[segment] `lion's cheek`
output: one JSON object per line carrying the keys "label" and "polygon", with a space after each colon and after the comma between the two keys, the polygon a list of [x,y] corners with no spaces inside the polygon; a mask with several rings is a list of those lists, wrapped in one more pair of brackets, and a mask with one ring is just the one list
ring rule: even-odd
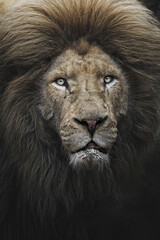
{"label": "lion's cheek", "polygon": [[110,106],[112,106],[112,110],[110,112],[114,113],[114,117],[118,122],[119,117],[121,117],[121,115],[126,115],[128,110],[128,85],[126,80],[122,79],[122,82],[120,82],[118,87],[116,89],[114,93],[115,94],[112,94],[111,98],[111,102]]}
{"label": "lion's cheek", "polygon": [[71,153],[78,151],[79,149],[83,147],[90,141],[90,137],[89,134],[86,129],[81,130],[74,122],[73,120],[72,122],[72,116],[71,118],[67,118],[67,115],[65,119],[64,117],[63,119],[60,123],[60,136],[62,140],[62,142],[67,151]]}

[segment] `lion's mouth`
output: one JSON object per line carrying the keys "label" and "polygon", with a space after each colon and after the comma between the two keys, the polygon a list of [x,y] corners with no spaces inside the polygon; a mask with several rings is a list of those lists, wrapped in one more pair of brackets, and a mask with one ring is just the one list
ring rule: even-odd
{"label": "lion's mouth", "polygon": [[93,141],[90,142],[84,147],[78,150],[77,152],[82,151],[86,151],[84,150],[91,149],[98,150],[98,151],[103,153],[106,154],[107,154],[107,151],[105,149],[98,145]]}

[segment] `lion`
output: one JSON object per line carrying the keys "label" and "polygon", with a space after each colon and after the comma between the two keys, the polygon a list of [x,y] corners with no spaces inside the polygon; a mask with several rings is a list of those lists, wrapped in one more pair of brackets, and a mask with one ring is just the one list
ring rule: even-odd
{"label": "lion", "polygon": [[159,181],[160,157],[159,137],[160,127],[160,33],[159,24],[150,11],[135,0],[55,0],[42,0],[35,2],[21,3],[7,10],[0,19],[0,151],[0,239],[5,240],[82,240],[87,240],[144,239],[155,239],[160,237],[158,219],[160,215],[159,209],[160,191]]}

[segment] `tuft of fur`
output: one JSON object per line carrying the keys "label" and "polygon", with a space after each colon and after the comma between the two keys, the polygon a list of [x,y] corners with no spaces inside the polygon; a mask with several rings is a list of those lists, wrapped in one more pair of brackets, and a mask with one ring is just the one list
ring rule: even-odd
{"label": "tuft of fur", "polygon": [[[160,189],[157,183],[159,167],[159,148],[158,137],[160,125],[160,35],[159,24],[148,10],[135,0],[54,0],[43,0],[39,3],[26,3],[8,10],[0,19],[0,240],[19,240],[84,239],[141,239],[143,235],[147,239],[157,233],[155,212],[157,216]],[[86,42],[98,45],[116,61],[123,69],[127,77],[129,88],[129,109],[126,117],[120,120],[118,124],[118,138],[111,152],[111,166],[99,172],[95,167],[90,171],[81,169],[75,171],[68,166],[61,140],[55,131],[51,130],[47,122],[42,119],[37,110],[43,85],[42,76],[49,67],[54,58],[73,45],[77,47],[80,54],[85,54],[87,49]],[[145,209],[150,209],[147,213],[153,221],[147,221],[144,216]],[[78,42],[83,38],[84,40],[79,47]],[[151,187],[153,195],[149,195]],[[132,225],[135,230],[133,233]]]}

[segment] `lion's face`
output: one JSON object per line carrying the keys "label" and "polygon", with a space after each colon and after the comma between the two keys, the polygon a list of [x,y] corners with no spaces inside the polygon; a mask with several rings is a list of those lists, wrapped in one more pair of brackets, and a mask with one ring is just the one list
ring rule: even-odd
{"label": "lion's face", "polygon": [[110,56],[105,53],[97,46],[90,46],[88,45],[86,50],[81,52],[79,49],[85,47],[70,48],[64,51],[61,55],[54,59],[49,70],[44,75],[44,84],[42,92],[42,100],[39,108],[44,119],[50,122],[50,124],[57,132],[62,140],[63,145],[67,152],[70,160],[70,164],[74,166],[86,166],[88,167],[96,164],[101,167],[105,164],[109,164],[109,152],[117,137],[117,123],[121,115],[125,115],[127,111],[127,98],[128,90],[126,80],[120,67],[114,62]]}

